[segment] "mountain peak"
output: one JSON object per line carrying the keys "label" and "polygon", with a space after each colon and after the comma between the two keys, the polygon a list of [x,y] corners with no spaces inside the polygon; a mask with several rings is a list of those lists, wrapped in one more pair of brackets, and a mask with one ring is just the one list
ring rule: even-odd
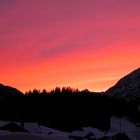
{"label": "mountain peak", "polygon": [[140,68],[138,68],[122,78],[112,87],[107,90],[106,93],[112,96],[114,96],[127,99],[129,100],[130,99],[135,99],[139,97],[140,97]]}

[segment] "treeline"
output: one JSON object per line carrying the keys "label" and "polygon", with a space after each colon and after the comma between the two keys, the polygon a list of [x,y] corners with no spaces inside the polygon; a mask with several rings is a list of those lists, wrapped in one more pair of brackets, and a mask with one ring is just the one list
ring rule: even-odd
{"label": "treeline", "polygon": [[41,90],[43,91],[35,89],[32,91],[30,90],[24,94],[27,95],[59,95],[57,94],[65,95],[69,95],[67,94],[72,95],[81,94],[79,95],[87,93],[90,94],[91,92],[87,89],[81,91],[78,89],[73,88],[69,87],[65,87],[61,88],[60,87],[56,87],[56,88],[49,91],[48,91],[45,89]]}
{"label": "treeline", "polygon": [[44,90],[42,91],[34,89],[33,91],[26,92],[26,95],[21,95],[10,97],[0,101],[0,119],[7,120],[22,121],[20,122],[29,121],[34,121],[47,126],[52,127],[66,131],[70,131],[74,129],[79,129],[84,126],[90,126],[98,128],[101,130],[108,130],[110,126],[110,119],[112,115],[116,115],[119,117],[126,116],[133,121],[139,121],[140,116],[136,106],[133,102],[122,101],[117,99],[114,99],[102,93],[94,93],[87,90],[80,91],[77,89],[73,89],[69,87],[61,88],[58,87],[53,90],[49,91]]}

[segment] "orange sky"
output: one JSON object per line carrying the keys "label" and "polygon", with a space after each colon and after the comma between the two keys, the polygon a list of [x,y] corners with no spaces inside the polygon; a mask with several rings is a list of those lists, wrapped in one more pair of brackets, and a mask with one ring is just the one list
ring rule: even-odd
{"label": "orange sky", "polygon": [[139,40],[140,32],[140,8],[139,10],[140,0],[73,0],[69,1],[63,0],[18,0],[6,0],[4,1],[0,1],[0,71],[1,83],[15,87],[24,92],[34,88],[41,89],[45,88],[49,90],[58,86],[62,87],[65,86],[82,89],[87,88],[93,91],[101,91],[107,89],[118,81],[123,76],[140,66],[140,38]]}

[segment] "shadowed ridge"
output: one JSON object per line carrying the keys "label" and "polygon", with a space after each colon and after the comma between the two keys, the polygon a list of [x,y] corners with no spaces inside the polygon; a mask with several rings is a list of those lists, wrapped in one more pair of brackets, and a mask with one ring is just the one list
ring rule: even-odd
{"label": "shadowed ridge", "polygon": [[15,88],[9,86],[5,86],[2,84],[0,84],[0,98],[12,97],[13,96],[23,95],[23,93]]}
{"label": "shadowed ridge", "polygon": [[108,95],[115,96],[120,98],[124,98],[128,100],[132,100],[138,98],[140,98],[140,68],[138,68],[122,78],[112,87],[108,89],[105,93],[110,94]]}

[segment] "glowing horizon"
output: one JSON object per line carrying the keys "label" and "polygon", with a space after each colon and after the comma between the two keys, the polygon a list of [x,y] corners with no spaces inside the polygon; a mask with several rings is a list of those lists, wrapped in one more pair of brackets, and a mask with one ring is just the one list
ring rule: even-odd
{"label": "glowing horizon", "polygon": [[94,0],[73,0],[69,1],[59,0],[44,0],[40,1],[36,0],[12,0],[14,1],[6,0],[0,2],[0,75],[1,79],[0,83],[12,86],[24,92],[35,88],[38,89],[52,89],[56,87],[62,87],[69,86],[73,88],[77,88],[81,90],[86,88],[92,91],[104,91],[115,84],[119,79],[140,66],[140,42],[139,38],[140,32],[140,12],[139,7],[140,1],[136,0]]}

